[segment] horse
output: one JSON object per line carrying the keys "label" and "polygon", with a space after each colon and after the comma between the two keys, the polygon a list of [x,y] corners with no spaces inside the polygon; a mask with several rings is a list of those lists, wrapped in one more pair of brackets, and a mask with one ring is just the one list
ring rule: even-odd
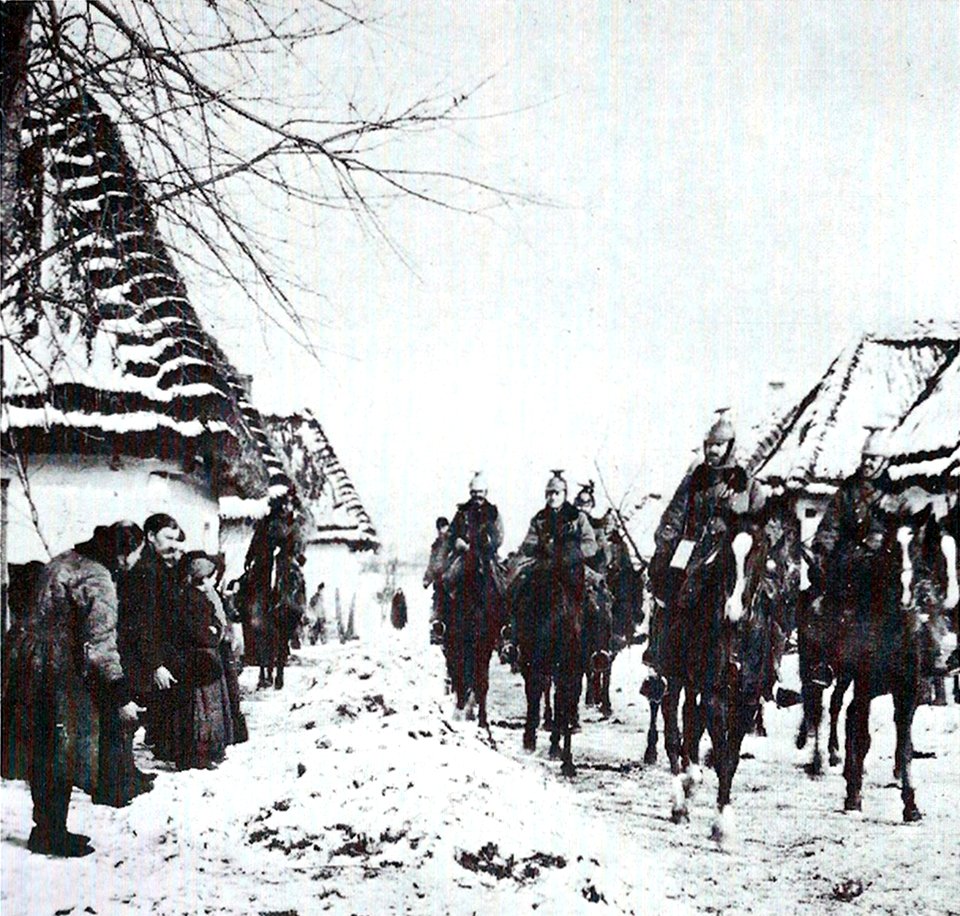
{"label": "horse", "polygon": [[522,572],[514,575],[508,593],[508,601],[517,621],[519,664],[524,681],[527,706],[522,748],[529,752],[535,751],[541,699],[552,678],[556,690],[555,707],[553,713],[549,755],[551,759],[562,758],[561,773],[569,778],[576,774],[572,753],[572,738],[583,674],[583,650],[582,633],[585,596],[581,570],[564,568],[546,561],[536,561],[521,566]]}
{"label": "horse", "polygon": [[601,718],[608,718],[612,713],[610,692],[613,664],[620,651],[634,641],[636,630],[643,618],[643,591],[645,578],[643,571],[634,569],[622,540],[616,532],[606,539],[609,558],[599,599],[609,603],[609,613],[602,612],[592,645],[585,647],[585,662],[588,666],[588,684],[585,704],[599,706]]}
{"label": "horse", "polygon": [[[739,763],[742,739],[752,728],[765,689],[775,607],[772,588],[765,586],[769,545],[761,524],[755,519],[726,513],[713,519],[694,548],[684,579],[672,597],[669,633],[663,651],[668,684],[663,699],[666,747],[674,777],[672,815],[675,824],[689,819],[688,802],[700,777],[698,748],[705,726],[712,741],[712,764],[718,775],[717,815],[711,837],[722,846],[729,841],[732,828],[731,792],[733,779]],[[683,740],[681,744],[677,719],[678,698],[681,688],[686,696]]]}
{"label": "horse", "polygon": [[[872,510],[883,524],[882,542],[874,555],[858,557],[850,579],[860,585],[855,589],[835,583],[831,593],[814,599],[826,605],[826,611],[808,617],[803,626],[809,631],[801,640],[801,670],[810,671],[810,653],[818,661],[826,658],[838,678],[830,708],[838,715],[843,692],[851,682],[855,692],[846,713],[844,776],[846,785],[845,812],[861,812],[863,763],[871,742],[868,725],[871,700],[889,693],[893,698],[896,741],[894,778],[900,781],[904,822],[921,820],[909,771],[912,754],[912,720],[929,675],[947,673],[940,657],[949,614],[957,607],[956,539],[939,523],[930,505],[901,519],[877,507]],[[823,685],[804,682],[804,729],[814,728],[815,750],[810,772],[815,775],[820,771],[819,736]],[[838,740],[833,727],[830,746],[832,763],[838,763]]]}
{"label": "horse", "polygon": [[446,625],[443,629],[443,644],[450,687],[456,699],[456,710],[464,713],[469,722],[478,717],[478,726],[488,728],[487,705],[490,659],[497,645],[503,620],[503,584],[499,564],[494,557],[484,559],[472,548],[458,557],[447,567],[442,579],[444,594]]}
{"label": "horse", "polygon": [[271,686],[278,690],[284,686],[284,670],[289,654],[289,642],[294,629],[302,618],[305,602],[305,591],[301,567],[302,555],[297,549],[294,534],[295,519],[292,509],[279,509],[258,521],[245,560],[244,572],[234,584],[234,599],[243,624],[245,651],[245,663],[259,666],[257,690]]}

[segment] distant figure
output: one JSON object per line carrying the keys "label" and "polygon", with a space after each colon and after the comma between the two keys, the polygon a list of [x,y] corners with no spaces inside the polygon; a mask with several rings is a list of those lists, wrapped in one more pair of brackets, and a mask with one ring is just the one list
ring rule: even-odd
{"label": "distant figure", "polygon": [[402,589],[397,589],[393,597],[391,605],[391,623],[395,629],[400,630],[405,627],[408,620],[406,599]]}
{"label": "distant figure", "polygon": [[310,600],[308,614],[309,621],[308,632],[308,639],[311,645],[315,645],[318,641],[322,644],[326,644],[326,618],[324,600],[325,583],[321,581]]}

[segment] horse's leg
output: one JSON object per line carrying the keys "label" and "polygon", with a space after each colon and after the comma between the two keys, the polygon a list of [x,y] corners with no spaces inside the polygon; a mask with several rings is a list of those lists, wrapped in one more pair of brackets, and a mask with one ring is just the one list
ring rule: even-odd
{"label": "horse's leg", "polygon": [[765,728],[764,717],[763,704],[762,702],[757,705],[755,716],[752,725],[754,732],[758,737],[767,737],[767,732]]}
{"label": "horse's leg", "polygon": [[559,759],[561,755],[560,746],[561,733],[571,727],[570,712],[567,706],[566,679],[571,675],[563,669],[562,664],[558,669],[554,667],[555,673],[552,679],[554,696],[553,717],[550,733],[549,755],[550,759]]}
{"label": "horse's leg", "polygon": [[612,663],[613,659],[611,658],[606,668],[601,672],[600,687],[600,710],[602,718],[609,718],[612,714],[612,706],[610,693],[612,670]]}
{"label": "horse's leg", "polygon": [[536,734],[539,723],[540,713],[540,703],[544,690],[544,679],[537,659],[533,659],[528,664],[524,679],[527,703],[527,711],[523,739],[523,748],[527,751],[533,751],[536,746]]}
{"label": "horse's leg", "polygon": [[647,738],[646,747],[644,755],[644,763],[649,765],[656,764],[658,755],[657,746],[659,738],[657,723],[660,707],[660,703],[648,698],[650,714],[650,719],[647,734]]}
{"label": "horse's leg", "polygon": [[682,760],[685,770],[692,764],[699,765],[699,747],[704,729],[705,723],[702,718],[697,694],[692,684],[688,682],[684,687],[683,730]]}
{"label": "horse's leg", "polygon": [[954,675],[953,684],[953,695],[955,704],[960,705],[960,675]]}
{"label": "horse's leg", "polygon": [[867,686],[854,681],[854,696],[847,711],[846,722],[846,738],[844,775],[846,782],[846,796],[844,807],[845,811],[862,811],[862,784],[864,761],[870,745],[869,726],[870,700]]}
{"label": "horse's leg", "polygon": [[257,691],[267,686],[266,681],[266,669],[263,665],[259,666],[258,676]]}
{"label": "horse's leg", "polygon": [[922,815],[916,804],[911,778],[911,762],[913,754],[912,739],[912,724],[917,703],[915,697],[907,685],[894,693],[894,714],[897,736],[895,774],[901,781],[901,795],[903,802],[903,818],[906,823],[921,820]]}
{"label": "horse's leg", "polygon": [[835,766],[840,763],[839,750],[838,724],[845,693],[849,686],[850,678],[849,674],[839,674],[832,692],[829,710],[830,714],[830,727],[828,747],[829,761],[830,766]]}
{"label": "horse's leg", "polygon": [[494,646],[492,642],[488,641],[482,645],[478,656],[476,672],[476,691],[478,706],[478,725],[482,728],[488,727],[486,702],[489,685],[489,665]]}
{"label": "horse's leg", "polygon": [[546,731],[552,731],[554,719],[554,714],[551,696],[552,682],[552,676],[548,672],[543,679],[543,698],[544,702],[543,729]]}
{"label": "horse's leg", "polygon": [[806,737],[812,734],[814,739],[814,749],[811,761],[807,768],[808,772],[811,776],[819,776],[822,772],[822,756],[820,748],[820,728],[822,717],[822,700],[823,688],[817,685],[806,683],[802,685],[803,705],[803,721],[801,725],[801,732],[804,736],[804,741],[799,741],[799,733],[797,744],[799,750],[806,744]]}
{"label": "horse's leg", "polygon": [[561,773],[568,778],[576,775],[576,768],[573,762],[572,753],[572,730],[573,720],[579,701],[580,685],[582,678],[582,673],[577,670],[575,679],[568,676],[561,677],[561,695],[557,702],[559,707],[562,703],[563,711],[561,717],[563,744]]}
{"label": "horse's leg", "polygon": [[284,685],[284,671],[288,653],[286,641],[280,647],[276,661],[276,675],[274,681],[274,688],[278,690],[282,689]]}
{"label": "horse's leg", "polygon": [[676,775],[680,772],[680,759],[681,743],[679,725],[679,697],[681,686],[679,679],[670,679],[662,701],[662,705],[664,720],[664,734],[665,746],[672,773]]}

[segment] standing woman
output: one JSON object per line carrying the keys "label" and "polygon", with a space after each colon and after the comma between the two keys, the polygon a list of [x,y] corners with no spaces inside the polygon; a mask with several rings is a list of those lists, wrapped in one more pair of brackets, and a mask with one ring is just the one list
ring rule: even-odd
{"label": "standing woman", "polygon": [[124,521],[97,527],[92,538],[55,557],[40,573],[33,610],[18,638],[18,674],[30,724],[28,766],[35,824],[27,846],[32,852],[68,857],[84,856],[93,851],[87,836],[66,831],[68,807],[73,784],[94,795],[100,778],[98,759],[101,709],[115,714],[124,728],[135,724],[140,708],[132,701],[117,650],[117,595],[112,573],[133,567],[144,545],[142,530],[132,522]]}
{"label": "standing woman", "polygon": [[221,570],[217,559],[201,551],[191,551],[184,555],[180,564],[181,582],[180,600],[181,636],[185,660],[185,684],[188,694],[177,759],[177,768],[214,768],[225,756],[226,747],[234,742],[233,717],[223,663],[222,644],[228,627],[222,601],[216,590],[216,581]]}

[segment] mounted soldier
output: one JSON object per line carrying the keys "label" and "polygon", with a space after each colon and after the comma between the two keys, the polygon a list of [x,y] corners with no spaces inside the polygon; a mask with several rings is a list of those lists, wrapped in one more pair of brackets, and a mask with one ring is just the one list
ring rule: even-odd
{"label": "mounted soldier", "polygon": [[[704,460],[693,466],[684,477],[663,514],[655,535],[656,550],[650,564],[649,574],[654,600],[650,629],[650,645],[644,655],[644,661],[657,672],[663,673],[671,627],[671,604],[679,598],[686,576],[687,564],[697,543],[706,536],[716,536],[725,524],[723,513],[741,515],[760,511],[765,500],[765,493],[758,482],[750,478],[744,468],[735,462],[735,429],[721,409],[720,415],[707,432],[703,444]],[[657,691],[658,683],[647,681],[641,692]]]}
{"label": "mounted soldier", "polygon": [[443,632],[447,625],[443,593],[442,575],[447,556],[447,547],[450,524],[446,517],[441,516],[436,519],[435,525],[437,534],[432,544],[427,568],[423,577],[423,588],[433,587],[432,606],[430,621],[430,640],[432,644],[443,644]]}
{"label": "mounted soldier", "polygon": [[[862,592],[870,589],[875,576],[875,567],[884,543],[885,523],[883,513],[902,514],[905,501],[893,492],[893,484],[888,471],[890,456],[883,429],[869,426],[869,433],[862,447],[860,464],[857,470],[840,484],[821,519],[813,540],[809,577],[815,594],[824,596],[817,609],[824,652],[832,645],[839,610]],[[825,658],[811,670],[811,682],[819,686],[827,686],[833,681],[834,673]]]}
{"label": "mounted soldier", "polygon": [[545,505],[531,520],[528,531],[518,550],[508,590],[508,603],[514,612],[514,623],[527,699],[527,714],[524,731],[524,748],[529,751],[535,748],[541,699],[553,676],[557,692],[551,737],[551,756],[562,756],[564,775],[573,775],[571,741],[583,672],[581,633],[584,613],[586,564],[597,553],[597,542],[593,528],[585,514],[567,500],[568,488],[561,471],[554,471],[545,486]]}
{"label": "mounted soldier", "polygon": [[470,481],[470,500],[460,505],[447,533],[442,581],[443,591],[441,612],[446,618],[444,645],[448,671],[459,710],[465,710],[468,718],[473,716],[475,702],[479,704],[479,725],[486,726],[486,700],[489,659],[496,644],[502,621],[505,585],[498,554],[505,533],[498,508],[487,500],[487,484],[481,472],[477,472]]}
{"label": "mounted soldier", "polygon": [[610,555],[607,539],[607,525],[604,518],[598,518],[593,515],[596,505],[594,490],[595,486],[592,480],[582,486],[574,500],[574,506],[581,512],[592,529],[597,543],[597,551],[592,557],[585,559],[585,598],[583,636],[583,657],[584,669],[587,675],[587,689],[585,701],[588,706],[600,705],[604,718],[611,713],[609,698],[609,673],[614,652],[613,639],[612,600],[606,581],[606,572]]}

